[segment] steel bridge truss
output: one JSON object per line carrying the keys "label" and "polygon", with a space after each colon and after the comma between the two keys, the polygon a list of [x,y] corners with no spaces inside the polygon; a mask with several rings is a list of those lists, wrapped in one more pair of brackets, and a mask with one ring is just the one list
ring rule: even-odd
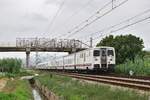
{"label": "steel bridge truss", "polygon": [[58,39],[42,38],[17,38],[16,41],[16,47],[21,48],[19,47],[26,48],[56,48],[60,49],[58,48],[63,49],[61,48],[65,49],[78,48],[86,48],[86,45],[83,44],[82,41],[73,39]]}

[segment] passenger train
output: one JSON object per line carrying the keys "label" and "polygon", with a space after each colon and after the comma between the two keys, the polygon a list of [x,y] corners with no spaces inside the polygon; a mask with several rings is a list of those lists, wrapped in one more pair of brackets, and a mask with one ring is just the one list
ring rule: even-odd
{"label": "passenger train", "polygon": [[115,49],[112,47],[93,47],[95,48],[90,48],[85,50],[70,54],[66,56],[61,57],[57,59],[52,60],[48,62],[38,64],[36,67],[38,69],[47,69],[65,71],[101,71],[99,70],[106,71],[113,71],[115,66],[116,61],[115,54]]}

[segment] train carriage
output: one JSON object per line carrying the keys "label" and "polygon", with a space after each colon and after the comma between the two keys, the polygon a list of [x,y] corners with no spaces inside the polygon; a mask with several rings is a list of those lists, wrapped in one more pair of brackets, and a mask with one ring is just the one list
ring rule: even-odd
{"label": "train carriage", "polygon": [[[75,71],[82,70],[86,71],[89,70],[103,70],[107,71],[109,70],[113,71],[115,66],[115,51],[113,47],[94,47],[96,48],[91,48],[75,53],[62,57],[61,57],[57,59],[55,59],[51,61],[47,64],[46,62],[45,65],[43,65],[43,62],[42,65],[44,66],[49,66],[48,67],[48,69],[70,70],[77,70]],[[41,66],[41,64],[38,65]]]}
{"label": "train carriage", "polygon": [[67,70],[71,69],[69,70],[75,69],[75,54],[71,54],[63,57],[64,61],[64,69],[69,69]]}
{"label": "train carriage", "polygon": [[59,58],[56,62],[56,66],[55,64],[56,68],[56,69],[60,70],[64,69],[64,60],[62,56],[61,58]]}
{"label": "train carriage", "polygon": [[75,67],[76,65],[76,69],[84,70],[87,69],[92,69],[92,62],[93,64],[92,57],[92,49],[89,49],[76,53],[76,60],[75,60],[76,62]]}

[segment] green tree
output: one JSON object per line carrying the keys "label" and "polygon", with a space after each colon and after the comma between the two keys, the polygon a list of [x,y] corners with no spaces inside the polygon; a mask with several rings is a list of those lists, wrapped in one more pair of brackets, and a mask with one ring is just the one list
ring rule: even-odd
{"label": "green tree", "polygon": [[137,55],[141,55],[142,53],[142,49],[144,48],[143,44],[143,40],[138,37],[137,37],[133,35],[129,34],[130,35],[119,35],[115,37],[112,35],[106,37],[101,40],[97,45],[97,47],[100,46],[110,46],[115,48],[116,54],[116,58],[117,64],[123,63],[128,59],[133,61],[134,63],[134,59]]}

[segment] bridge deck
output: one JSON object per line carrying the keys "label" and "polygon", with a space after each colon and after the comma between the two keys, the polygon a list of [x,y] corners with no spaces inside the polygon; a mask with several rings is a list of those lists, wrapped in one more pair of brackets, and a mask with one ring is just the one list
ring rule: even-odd
{"label": "bridge deck", "polygon": [[[39,49],[35,48],[31,47],[33,48],[30,48],[30,51],[33,52],[37,51],[42,52],[71,52],[72,50],[72,48],[37,48]],[[0,52],[26,52],[26,48],[20,47],[0,47]],[[76,48],[76,51],[80,51],[85,49],[87,48]]]}

